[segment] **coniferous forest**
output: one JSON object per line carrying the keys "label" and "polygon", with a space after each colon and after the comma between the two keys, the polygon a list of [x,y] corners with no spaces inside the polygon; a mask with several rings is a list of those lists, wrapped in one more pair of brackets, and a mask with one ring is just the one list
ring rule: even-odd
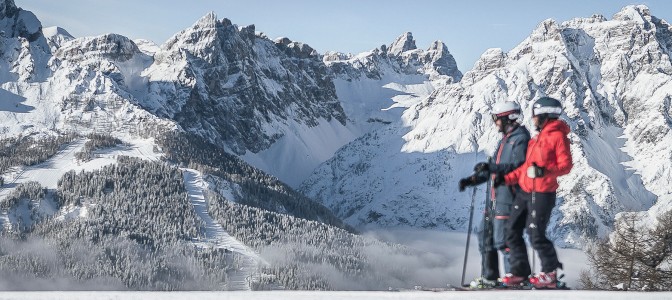
{"label": "coniferous forest", "polygon": [[[69,171],[62,176],[55,191],[47,189],[34,182],[19,184],[0,206],[0,276],[4,277],[0,289],[35,289],[36,283],[46,289],[209,290],[225,290],[231,287],[231,276],[244,267],[249,258],[228,249],[199,246],[197,242],[203,239],[204,223],[196,214],[187,194],[181,166],[199,170],[213,186],[225,183],[239,188],[233,199],[229,199],[214,189],[205,192],[209,214],[225,231],[258,253],[263,260],[245,281],[254,290],[277,289],[381,289],[409,284],[407,266],[393,264],[384,258],[414,254],[409,249],[356,235],[353,229],[345,225],[327,209],[280,182],[197,137],[171,133],[158,141],[166,160],[151,161],[121,156],[116,163],[94,171]],[[108,136],[88,136],[88,141],[79,159],[86,159],[96,151],[117,145],[120,141]]]}

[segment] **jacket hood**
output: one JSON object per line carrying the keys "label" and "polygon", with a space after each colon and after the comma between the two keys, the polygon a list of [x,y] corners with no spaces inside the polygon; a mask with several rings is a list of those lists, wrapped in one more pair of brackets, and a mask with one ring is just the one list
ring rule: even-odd
{"label": "jacket hood", "polygon": [[546,132],[559,131],[566,135],[570,133],[570,127],[564,121],[557,119],[555,120],[551,120],[546,124],[542,130],[542,132]]}

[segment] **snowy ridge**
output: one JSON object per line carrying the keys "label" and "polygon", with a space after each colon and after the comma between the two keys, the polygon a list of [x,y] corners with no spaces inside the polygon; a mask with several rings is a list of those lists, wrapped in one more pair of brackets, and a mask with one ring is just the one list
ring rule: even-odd
{"label": "snowy ridge", "polygon": [[227,233],[218,222],[212,219],[208,212],[208,204],[202,191],[209,189],[200,172],[192,169],[182,169],[186,188],[190,200],[199,218],[205,222],[204,240],[195,241],[194,244],[200,247],[225,249],[242,254],[245,257],[242,268],[236,274],[229,276],[230,282],[227,288],[230,290],[251,290],[251,281],[257,272],[260,263],[268,265],[257,253]]}
{"label": "snowy ridge", "polygon": [[347,55],[335,52],[328,52],[323,57],[323,61],[334,75],[334,83],[339,100],[352,127],[356,129],[360,136],[387,124],[397,122],[400,118],[403,109],[412,106],[433,92],[435,88],[461,79],[462,73],[457,69],[455,61],[445,45],[439,41],[434,42],[428,50],[417,49],[411,33],[407,32],[398,37],[390,46],[382,46],[376,49],[356,55]]}

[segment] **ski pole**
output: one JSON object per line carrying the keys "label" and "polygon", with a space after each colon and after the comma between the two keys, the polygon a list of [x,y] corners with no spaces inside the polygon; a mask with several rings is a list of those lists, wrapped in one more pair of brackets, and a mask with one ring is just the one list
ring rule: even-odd
{"label": "ski pole", "polygon": [[472,191],[470,210],[470,215],[468,225],[468,230],[465,251],[464,260],[462,273],[461,284],[462,286],[466,286],[464,283],[464,281],[466,273],[467,262],[468,258],[468,253],[470,240],[472,228],[473,217],[474,207],[476,192],[476,187],[473,187],[473,193]]}

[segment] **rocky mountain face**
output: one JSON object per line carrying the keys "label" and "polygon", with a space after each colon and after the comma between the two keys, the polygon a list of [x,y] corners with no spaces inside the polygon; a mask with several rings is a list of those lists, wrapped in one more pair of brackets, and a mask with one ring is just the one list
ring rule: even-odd
{"label": "rocky mountain face", "polygon": [[344,127],[346,119],[335,93],[335,89],[319,56],[310,46],[284,38],[272,41],[265,37],[256,35],[254,26],[238,27],[227,19],[219,20],[211,13],[192,26],[169,39],[155,55],[155,63],[145,71],[149,82],[149,92],[144,107],[158,116],[174,119],[185,129],[202,135],[240,155],[248,151],[256,153],[267,148],[285,134],[280,128],[296,123],[314,127],[323,119],[327,121],[336,120]]}
{"label": "rocky mountain face", "polygon": [[0,68],[7,71],[0,78],[0,82],[4,82],[12,80],[38,80],[44,78],[44,72],[47,62],[46,58],[50,51],[41,29],[41,24],[37,18],[33,13],[20,9],[10,0],[0,2],[0,37],[3,46],[0,50]]}
{"label": "rocky mountain face", "polygon": [[[308,195],[321,200],[353,226],[408,226],[464,228],[471,194],[457,192],[457,179],[469,174],[473,165],[493,152],[500,137],[489,118],[489,110],[496,101],[512,100],[521,103],[525,117],[525,125],[532,129],[530,106],[535,99],[547,95],[561,99],[565,110],[564,118],[570,125],[574,168],[570,174],[561,178],[558,201],[551,226],[553,238],[568,245],[576,245],[609,232],[616,214],[623,211],[650,211],[653,216],[658,211],[669,210],[670,150],[670,75],[670,24],[652,15],[645,6],[627,6],[610,20],[602,16],[574,19],[560,24],[552,20],[543,21],[527,39],[509,52],[494,48],[486,51],[472,69],[464,74],[460,82],[439,87],[428,97],[404,110],[401,127],[389,126],[362,137],[341,150],[303,183],[302,190]],[[482,189],[476,195],[482,200]]]}
{"label": "rocky mountain face", "polygon": [[239,27],[227,19],[218,20],[211,12],[193,25],[172,37],[153,55],[154,61],[142,74],[147,81],[146,94],[140,97],[140,105],[155,115],[174,120],[184,129],[199,135],[242,157],[249,163],[291,184],[297,185],[320,163],[326,160],[341,146],[354,138],[346,122],[346,116],[338,99],[329,71],[316,51],[306,44],[283,38],[272,40],[255,31],[254,25]]}

